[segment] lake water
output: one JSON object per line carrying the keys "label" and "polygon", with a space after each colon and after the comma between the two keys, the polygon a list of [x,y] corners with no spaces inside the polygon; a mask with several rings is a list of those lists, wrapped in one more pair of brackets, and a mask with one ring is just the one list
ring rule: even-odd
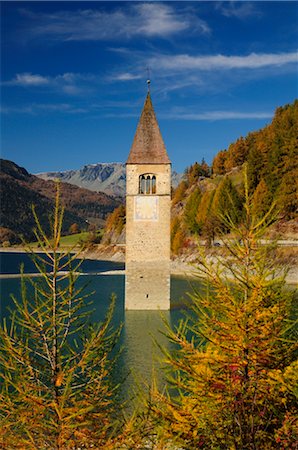
{"label": "lake water", "polygon": [[[133,394],[136,379],[146,383],[150,381],[153,365],[161,375],[160,367],[162,363],[160,360],[161,356],[154,341],[155,340],[166,348],[170,345],[166,338],[161,333],[165,331],[162,316],[174,327],[184,315],[185,299],[187,304],[187,292],[191,292],[192,288],[191,283],[198,287],[199,283],[179,277],[171,277],[171,311],[124,311],[124,274],[100,275],[101,272],[123,270],[125,264],[116,262],[89,260],[85,260],[80,268],[84,275],[79,277],[77,286],[88,284],[87,291],[94,292],[90,298],[93,302],[92,320],[95,322],[103,319],[107,310],[112,292],[117,297],[113,323],[116,326],[123,322],[123,329],[119,345],[124,348],[117,364],[116,376],[118,380],[126,379],[122,383],[122,394],[126,398]],[[23,263],[25,273],[32,273],[36,272],[34,265],[27,254],[0,252],[0,274],[18,274]],[[8,315],[7,307],[12,306],[11,293],[20,299],[20,278],[1,278],[0,283],[1,300],[0,305],[0,319]]]}

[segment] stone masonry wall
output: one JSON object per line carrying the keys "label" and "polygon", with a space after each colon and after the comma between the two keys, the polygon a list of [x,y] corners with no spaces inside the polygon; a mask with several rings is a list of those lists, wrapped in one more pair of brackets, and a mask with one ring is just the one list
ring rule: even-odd
{"label": "stone masonry wall", "polygon": [[[169,266],[170,258],[170,203],[171,181],[171,164],[150,165],[130,164],[127,167],[126,244],[126,280],[125,305],[126,309],[169,309],[170,303],[170,270]],[[139,194],[139,176],[146,173],[156,174],[156,191],[157,215],[154,220],[136,220],[136,198]],[[148,197],[146,194],[141,197]]]}
{"label": "stone masonry wall", "polygon": [[169,262],[163,261],[150,262],[152,263],[140,262],[131,262],[126,265],[125,302],[125,308],[129,310],[166,310],[170,309],[170,269]]}

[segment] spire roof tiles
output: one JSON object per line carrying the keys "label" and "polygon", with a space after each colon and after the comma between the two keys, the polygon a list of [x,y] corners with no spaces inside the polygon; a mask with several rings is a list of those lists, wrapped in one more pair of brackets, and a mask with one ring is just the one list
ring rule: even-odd
{"label": "spire roof tiles", "polygon": [[132,146],[127,160],[127,164],[169,164],[170,162],[160,131],[151,100],[150,93],[148,92],[134,138]]}

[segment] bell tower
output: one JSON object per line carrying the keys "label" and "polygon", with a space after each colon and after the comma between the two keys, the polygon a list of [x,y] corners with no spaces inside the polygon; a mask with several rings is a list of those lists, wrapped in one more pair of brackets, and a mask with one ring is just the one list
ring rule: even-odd
{"label": "bell tower", "polygon": [[171,184],[171,164],[159,128],[152,104],[150,92],[148,92],[137,128],[132,146],[126,164],[126,176],[127,180],[126,193],[126,269],[125,292],[125,309],[130,310],[153,310],[157,309],[166,310],[170,309],[170,218]]}

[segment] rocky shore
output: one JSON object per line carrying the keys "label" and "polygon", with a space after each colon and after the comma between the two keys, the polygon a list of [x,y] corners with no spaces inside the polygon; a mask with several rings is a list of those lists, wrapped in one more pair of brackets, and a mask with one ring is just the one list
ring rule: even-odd
{"label": "rocky shore", "polygon": [[[87,259],[95,259],[116,262],[125,262],[125,245],[119,245],[103,246],[99,245],[92,248],[79,253],[79,257]],[[198,266],[198,256],[197,252],[193,252],[193,253],[172,259],[170,265],[171,274],[176,276],[187,277],[196,277],[199,275]],[[285,264],[289,267],[289,270],[286,279],[287,283],[293,285],[297,285],[298,281],[298,266],[297,262],[298,250],[298,241],[291,241],[291,244],[294,249],[291,250],[291,256]],[[221,248],[215,248],[210,251],[207,258],[212,262],[222,259]],[[0,248],[0,259],[2,252],[24,252],[23,247],[12,247],[8,248]],[[103,275],[110,275],[114,273],[114,271],[100,273]],[[117,274],[123,274],[126,272],[117,270]],[[0,275],[0,278],[7,277],[7,275]],[[16,277],[16,274],[11,276]],[[36,249],[37,252],[41,250]]]}
{"label": "rocky shore", "polygon": [[[170,265],[171,274],[176,276],[189,277],[195,277],[199,276],[198,265],[198,260],[199,256],[198,252],[195,252],[172,259]],[[103,248],[99,246],[95,249],[86,251],[81,255],[87,259],[98,259],[121,262],[125,262],[125,245],[116,245]],[[285,245],[283,241],[281,249],[282,247],[288,249],[288,257],[284,257],[285,263],[289,268],[286,279],[287,283],[296,285],[298,281],[298,266],[297,262],[298,250],[298,240],[286,241],[288,245]],[[222,247],[216,247],[209,252],[207,258],[212,262],[219,260],[224,256],[221,255]]]}

